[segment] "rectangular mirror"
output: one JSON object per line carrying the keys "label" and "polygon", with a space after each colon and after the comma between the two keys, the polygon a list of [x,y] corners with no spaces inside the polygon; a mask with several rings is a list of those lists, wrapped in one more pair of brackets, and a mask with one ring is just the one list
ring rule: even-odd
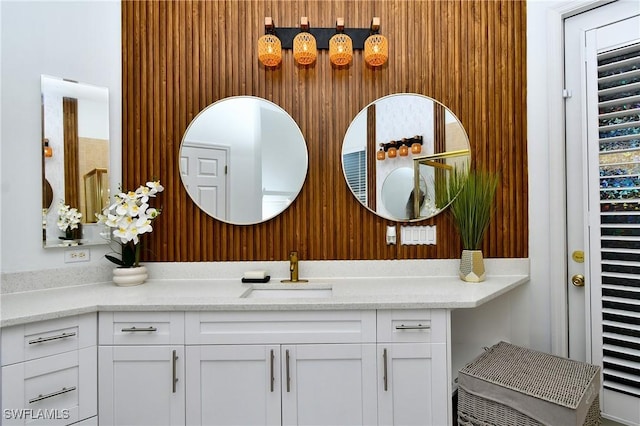
{"label": "rectangular mirror", "polygon": [[101,234],[103,226],[97,224],[96,213],[100,213],[109,204],[109,160],[110,156],[109,137],[109,89],[65,79],[42,75],[41,79],[42,113],[42,210],[43,246],[48,247],[106,244],[107,240]]}

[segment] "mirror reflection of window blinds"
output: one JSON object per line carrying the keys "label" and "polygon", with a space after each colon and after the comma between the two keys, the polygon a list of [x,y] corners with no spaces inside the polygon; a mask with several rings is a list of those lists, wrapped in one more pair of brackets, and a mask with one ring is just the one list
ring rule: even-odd
{"label": "mirror reflection of window blinds", "polygon": [[366,155],[364,150],[344,154],[343,158],[344,164],[344,168],[347,181],[350,187],[358,200],[365,205],[367,205],[367,184],[366,161]]}
{"label": "mirror reflection of window blinds", "polygon": [[599,160],[601,244],[603,356],[604,388],[640,397],[640,43],[598,55]]}

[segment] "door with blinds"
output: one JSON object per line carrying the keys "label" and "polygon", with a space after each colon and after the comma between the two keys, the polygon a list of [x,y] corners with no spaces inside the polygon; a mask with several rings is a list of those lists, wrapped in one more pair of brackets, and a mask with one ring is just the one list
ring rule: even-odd
{"label": "door with blinds", "polygon": [[586,172],[587,190],[585,195],[588,212],[586,220],[587,259],[586,272],[590,284],[586,312],[590,314],[591,350],[587,355],[593,363],[600,365],[603,371],[602,409],[605,416],[629,424],[640,424],[640,18],[636,16],[584,31],[584,74],[586,109]]}
{"label": "door with blinds", "polygon": [[593,9],[566,18],[564,22],[565,89],[567,253],[566,268],[567,319],[569,326],[568,345],[570,358],[596,363],[603,368],[601,398],[603,416],[631,426],[640,424],[640,212],[640,199],[640,80],[638,75],[640,68],[640,2],[620,0],[604,4],[595,4]]}
{"label": "door with blinds", "polygon": [[609,24],[585,32],[585,59],[587,158],[587,195],[588,211],[587,226],[589,295],[591,319],[591,360],[603,368],[602,410],[607,417],[629,424],[640,424],[640,17],[635,16]]}

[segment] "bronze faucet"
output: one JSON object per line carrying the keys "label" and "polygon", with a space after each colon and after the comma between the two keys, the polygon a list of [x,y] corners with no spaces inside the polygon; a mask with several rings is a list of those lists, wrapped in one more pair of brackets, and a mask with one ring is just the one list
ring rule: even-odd
{"label": "bronze faucet", "polygon": [[299,280],[299,269],[298,264],[299,260],[297,251],[292,251],[289,256],[290,266],[290,280],[282,280],[282,282],[289,283],[307,282],[309,280]]}

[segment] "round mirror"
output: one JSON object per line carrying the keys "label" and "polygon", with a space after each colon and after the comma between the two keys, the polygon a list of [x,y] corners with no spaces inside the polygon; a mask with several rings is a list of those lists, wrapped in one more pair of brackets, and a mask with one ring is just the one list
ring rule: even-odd
{"label": "round mirror", "polygon": [[427,219],[441,212],[453,198],[447,191],[448,180],[454,170],[468,167],[471,159],[469,140],[465,130],[455,114],[438,101],[423,95],[415,94],[394,94],[376,100],[359,112],[347,129],[342,146],[342,163],[344,175],[350,190],[363,206],[385,219],[399,221],[415,221]]}
{"label": "round mirror", "polygon": [[205,212],[214,218],[230,224],[244,225],[261,223],[278,215],[290,205],[300,192],[307,173],[308,157],[305,140],[297,124],[288,113],[274,103],[260,98],[248,96],[237,96],[223,99],[210,105],[198,114],[189,125],[182,140],[180,150],[180,171],[183,185],[194,202]]}
{"label": "round mirror", "polygon": [[[409,220],[417,218],[414,212],[415,195],[414,186],[414,171],[409,167],[399,167],[393,171],[386,177],[381,189],[382,203],[380,210],[384,209],[391,216],[400,220]],[[420,189],[417,193],[419,194],[418,206],[422,216],[426,214],[424,211],[431,203],[427,196],[427,186],[424,177],[419,176],[420,181],[419,184]]]}

